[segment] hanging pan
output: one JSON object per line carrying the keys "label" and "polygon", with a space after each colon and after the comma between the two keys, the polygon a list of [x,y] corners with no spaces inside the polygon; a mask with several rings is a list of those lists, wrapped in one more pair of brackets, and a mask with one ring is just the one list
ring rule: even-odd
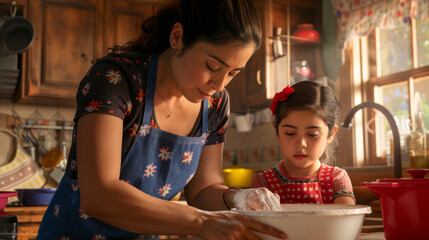
{"label": "hanging pan", "polygon": [[14,0],[11,5],[11,17],[7,16],[0,18],[0,56],[7,56],[23,52],[27,50],[31,45],[33,41],[34,37],[34,30],[31,22],[24,18],[19,16],[15,16],[16,10],[16,4]]}

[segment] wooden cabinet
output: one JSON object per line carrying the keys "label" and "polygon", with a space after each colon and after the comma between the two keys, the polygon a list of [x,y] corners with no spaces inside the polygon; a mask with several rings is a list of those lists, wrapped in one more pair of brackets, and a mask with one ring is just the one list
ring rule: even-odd
{"label": "wooden cabinet", "polygon": [[[321,43],[301,43],[295,39],[287,35],[287,28],[290,27],[290,34],[292,34],[298,24],[307,23],[313,24],[316,30],[321,34],[321,0],[303,0],[299,1],[285,0],[253,0],[254,4],[259,12],[262,29],[262,42],[261,46],[254,54],[249,61],[244,71],[238,75],[237,79],[229,84],[227,88],[231,97],[231,112],[242,113],[249,111],[253,111],[270,106],[271,100],[270,92],[268,87],[273,84],[275,72],[273,72],[273,66],[274,62],[272,38],[274,28],[282,28],[281,38],[282,40],[283,52],[287,55],[287,39],[290,38],[290,49],[289,62],[307,60],[315,78],[324,76],[323,65],[321,61]],[[283,75],[289,73],[286,69]],[[287,68],[286,64],[283,68]],[[286,76],[283,77],[286,81]]]}
{"label": "wooden cabinet", "polygon": [[7,213],[16,216],[18,221],[17,240],[29,240],[36,239],[40,223],[47,208],[47,206],[31,206],[27,207],[7,207],[3,210]]}
{"label": "wooden cabinet", "polygon": [[[17,56],[5,56],[7,55],[4,51],[4,46],[0,46],[0,99],[9,99],[13,97],[16,86],[21,78],[20,70],[22,66],[17,63],[21,63],[26,60],[26,54],[21,54]],[[27,15],[28,7],[28,0],[15,0],[16,5],[16,9],[15,16],[23,17]],[[11,0],[0,0],[0,18],[7,17],[11,17]],[[28,44],[28,42],[25,43]]]}
{"label": "wooden cabinet", "polygon": [[27,54],[28,58],[26,72],[26,76],[21,83],[18,99],[24,102],[40,102],[46,104],[54,102],[61,98],[66,103],[73,104],[76,91],[79,82],[96,58],[102,55],[103,51],[102,39],[103,39],[102,19],[103,15],[103,4],[102,0],[33,0],[29,2],[28,18],[32,22],[35,34],[33,43]]}
{"label": "wooden cabinet", "polygon": [[71,106],[75,105],[75,97],[78,85],[80,81],[97,58],[101,57],[107,53],[107,48],[116,45],[121,45],[138,36],[141,30],[141,25],[144,20],[153,15],[158,8],[162,5],[163,1],[109,0],[30,0],[28,7],[28,18],[34,26],[35,34],[33,44],[26,54],[28,60],[24,64],[22,80],[17,93],[17,101],[25,103],[37,103],[53,105]]}
{"label": "wooden cabinet", "polygon": [[[321,8],[322,10],[321,0],[303,0],[299,1],[290,1],[290,24],[291,34],[297,29],[297,25],[305,23],[313,24],[315,29],[320,33],[320,37],[322,40],[322,15]],[[308,63],[314,75],[313,79],[325,76],[322,60],[321,51],[322,45],[322,41],[316,42],[301,42],[300,39],[291,37],[290,44],[290,63],[297,61],[307,60]],[[287,26],[277,21],[281,17],[277,17],[281,14],[279,11],[285,11],[285,7],[277,3],[274,8],[274,16],[273,27],[281,27],[285,29]],[[286,43],[284,43],[284,48],[286,48]],[[284,30],[282,34],[286,34]]]}
{"label": "wooden cabinet", "polygon": [[[39,227],[45,213],[47,206],[22,206],[18,207],[8,207],[4,208],[4,212],[8,214],[16,216],[18,221],[17,237],[16,240],[31,240],[36,239]],[[180,237],[186,238],[186,236],[161,235],[159,239],[176,239]],[[186,201],[181,201],[173,200],[172,202],[179,204],[187,205]]]}
{"label": "wooden cabinet", "polygon": [[104,18],[105,40],[104,44],[105,48],[111,47],[115,45],[122,45],[126,43],[130,40],[138,37],[141,31],[142,23],[148,18],[154,15],[157,11],[165,3],[162,1],[140,1],[118,0],[105,0],[105,13]]}
{"label": "wooden cabinet", "polygon": [[269,38],[270,34],[267,30],[272,29],[271,18],[270,16],[272,7],[272,0],[253,0],[253,3],[258,10],[260,18],[262,31],[262,42],[260,47],[247,62],[246,69],[239,73],[236,79],[230,82],[230,84],[226,87],[230,95],[230,100],[231,112],[242,113],[250,111],[258,107],[269,105],[269,101],[266,97],[265,91],[266,91],[267,70],[269,66]]}

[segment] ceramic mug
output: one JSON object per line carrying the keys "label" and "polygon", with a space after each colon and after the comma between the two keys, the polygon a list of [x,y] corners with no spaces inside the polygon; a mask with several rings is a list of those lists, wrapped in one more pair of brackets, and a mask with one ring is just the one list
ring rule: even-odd
{"label": "ceramic mug", "polygon": [[261,124],[272,123],[274,119],[274,118],[270,109],[269,108],[265,108],[265,109],[260,110],[256,112],[255,113],[255,123],[256,125]]}
{"label": "ceramic mug", "polygon": [[237,114],[233,113],[230,113],[230,114],[226,123],[226,127],[234,127],[234,120]]}
{"label": "ceramic mug", "polygon": [[237,115],[235,118],[235,125],[237,129],[238,132],[243,132],[250,131],[254,122],[254,116],[252,113],[248,113],[244,115]]}

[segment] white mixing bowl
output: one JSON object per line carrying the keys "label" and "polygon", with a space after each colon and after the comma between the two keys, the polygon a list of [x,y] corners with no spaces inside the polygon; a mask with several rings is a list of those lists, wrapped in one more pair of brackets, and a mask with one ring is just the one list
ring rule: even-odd
{"label": "white mixing bowl", "polygon": [[[354,240],[358,239],[364,219],[365,214],[371,213],[371,207],[362,205],[318,204],[282,204],[282,210],[278,211],[248,211],[234,210],[240,213],[284,231],[288,236],[288,240]],[[265,240],[278,240],[278,239],[267,235],[257,233]]]}

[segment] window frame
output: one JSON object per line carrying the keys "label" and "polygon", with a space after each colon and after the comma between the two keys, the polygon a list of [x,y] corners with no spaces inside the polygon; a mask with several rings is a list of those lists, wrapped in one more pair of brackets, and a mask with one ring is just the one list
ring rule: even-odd
{"label": "window frame", "polygon": [[[374,29],[375,34],[353,40],[347,42],[343,54],[343,65],[340,71],[341,86],[340,97],[341,101],[340,110],[342,120],[349,110],[353,107],[363,102],[370,101],[376,102],[375,95],[375,88],[397,83],[406,83],[408,87],[410,112],[411,114],[414,100],[414,80],[424,77],[429,77],[429,66],[418,67],[417,55],[416,28],[416,23],[413,18],[410,22],[411,26],[412,69],[383,76],[381,77],[379,47],[377,43],[380,35],[378,28]],[[376,128],[384,127],[384,123],[377,121],[376,115],[378,111],[370,109],[365,109],[357,112],[354,118],[352,131],[343,130],[339,140],[343,142],[342,151],[343,160],[342,165],[350,167],[356,167],[380,165],[386,166],[386,156],[377,156],[376,145],[376,135],[369,132],[376,132]],[[410,115],[411,123],[414,117]]]}

